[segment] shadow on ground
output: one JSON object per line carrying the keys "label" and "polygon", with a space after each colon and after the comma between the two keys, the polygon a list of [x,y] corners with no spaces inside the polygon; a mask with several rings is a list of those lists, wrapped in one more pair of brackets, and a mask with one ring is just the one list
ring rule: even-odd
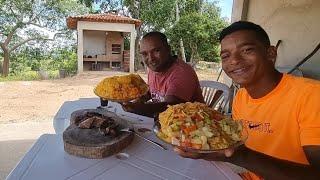
{"label": "shadow on ground", "polygon": [[16,140],[4,141],[0,141],[0,179],[3,180],[8,176],[11,171],[32,146],[36,139],[28,139],[24,140]]}

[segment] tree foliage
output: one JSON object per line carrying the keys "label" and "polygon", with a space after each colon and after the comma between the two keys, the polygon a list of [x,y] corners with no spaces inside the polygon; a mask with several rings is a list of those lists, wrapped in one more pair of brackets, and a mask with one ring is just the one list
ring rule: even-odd
{"label": "tree foliage", "polygon": [[194,0],[190,0],[185,2],[181,17],[179,21],[175,25],[168,29],[168,35],[171,41],[170,43],[177,49],[180,38],[183,40],[186,50],[187,56],[191,63],[195,63],[200,60],[209,61],[219,61],[218,48],[218,34],[222,28],[226,26],[226,22],[221,19],[219,10],[214,3],[203,3],[199,4],[199,2]]}
{"label": "tree foliage", "polygon": [[129,10],[123,14],[129,15],[134,18],[142,20],[142,24],[137,30],[137,34],[135,42],[135,49],[136,51],[135,56],[136,64],[144,64],[139,55],[139,41],[144,34],[151,31],[165,31],[165,28],[171,25],[174,20],[173,18],[174,12],[174,8],[175,0],[165,0],[167,1],[159,0],[123,0],[124,6]]}
{"label": "tree foliage", "polygon": [[31,71],[45,71],[49,72],[61,70],[61,69],[65,70],[67,74],[75,74],[77,70],[77,55],[74,47],[67,48],[65,47],[60,48],[56,48],[50,51],[44,51],[40,48],[26,47],[22,47],[18,52],[14,53],[11,57],[10,74],[17,75],[25,73]]}
{"label": "tree foliage", "polygon": [[[58,0],[60,1],[52,0],[2,0],[0,4],[0,44],[4,59],[3,62],[3,75],[7,76],[9,72],[10,54],[20,47],[28,43],[32,43],[37,44],[45,42],[49,40],[53,41],[58,37],[65,39],[71,38],[70,32],[67,29],[65,20],[67,16],[82,14],[87,12],[86,8],[77,3],[75,0]],[[49,36],[53,34],[53,38]]]}
{"label": "tree foliage", "polygon": [[91,13],[103,13],[107,12],[111,10],[122,10],[123,8],[123,0],[79,0],[80,3],[83,4],[89,8]]}
{"label": "tree foliage", "polygon": [[[138,42],[145,33],[152,31],[163,31],[169,38],[172,47],[176,52],[180,47],[180,38],[183,41],[188,59],[194,63],[200,60],[211,61],[218,61],[218,44],[217,35],[220,30],[228,24],[220,17],[220,9],[216,6],[216,2],[211,2],[200,0],[165,0],[167,1],[159,0],[123,0],[116,6],[112,6],[116,9],[120,7],[126,7],[127,11],[122,11],[122,14],[129,15],[134,18],[142,20],[143,23],[137,31],[136,47],[138,54]],[[176,3],[178,7],[180,19],[177,22],[176,9]],[[104,2],[100,0],[84,0],[93,3]],[[108,0],[108,4],[112,4],[112,0]],[[137,56],[135,59],[139,59]]]}
{"label": "tree foliage", "polygon": [[144,34],[151,31],[160,31],[166,34],[174,51],[178,51],[181,46],[181,39],[183,42],[187,60],[195,63],[200,60],[211,61],[219,61],[218,51],[219,47],[217,37],[218,32],[227,24],[220,16],[220,11],[215,2],[199,0],[89,0],[10,0],[0,0],[0,57],[3,57],[3,74],[7,75],[9,71],[9,64],[11,73],[18,73],[27,69],[32,70],[56,70],[60,68],[67,69],[68,72],[72,73],[76,71],[76,57],[75,48],[76,42],[74,38],[75,31],[69,31],[66,26],[66,17],[88,13],[103,13],[114,10],[121,14],[142,20],[143,24],[137,29],[137,37],[135,43],[137,64],[144,63],[139,60],[139,41]]}
{"label": "tree foliage", "polygon": [[175,19],[174,15],[175,15],[174,11],[175,7],[175,0],[168,0],[166,1],[156,0],[151,3],[149,2],[151,1],[144,1],[141,5],[140,19],[144,22],[142,27],[144,31],[144,32],[149,31],[165,31],[166,28],[172,25]]}

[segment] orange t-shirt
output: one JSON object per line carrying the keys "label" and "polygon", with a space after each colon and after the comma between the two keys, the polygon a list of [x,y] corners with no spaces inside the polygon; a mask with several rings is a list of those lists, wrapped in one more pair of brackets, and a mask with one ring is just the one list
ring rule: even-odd
{"label": "orange t-shirt", "polygon": [[233,102],[233,118],[243,120],[245,126],[248,127],[248,138],[245,144],[248,148],[276,158],[304,164],[309,164],[302,147],[306,145],[320,145],[320,81],[313,80],[284,74],[279,84],[268,94],[261,98],[255,99],[251,98],[245,89],[241,88],[238,92]]}

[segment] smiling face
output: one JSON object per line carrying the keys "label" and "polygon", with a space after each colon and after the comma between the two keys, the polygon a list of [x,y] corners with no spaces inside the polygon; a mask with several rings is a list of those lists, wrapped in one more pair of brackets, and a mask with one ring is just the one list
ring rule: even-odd
{"label": "smiling face", "polygon": [[265,76],[275,68],[273,62],[276,57],[276,53],[271,46],[267,47],[260,41],[258,39],[254,31],[246,30],[240,30],[227,35],[221,42],[221,51],[222,67],[225,72],[234,82],[239,84],[244,87],[255,83]]}
{"label": "smiling face", "polygon": [[142,57],[142,58],[148,67],[148,68],[152,70],[152,71],[159,72],[163,71],[167,66],[167,64],[171,61],[170,46],[162,42],[159,37],[155,36],[148,36],[150,37],[143,38],[140,45],[140,53]]}

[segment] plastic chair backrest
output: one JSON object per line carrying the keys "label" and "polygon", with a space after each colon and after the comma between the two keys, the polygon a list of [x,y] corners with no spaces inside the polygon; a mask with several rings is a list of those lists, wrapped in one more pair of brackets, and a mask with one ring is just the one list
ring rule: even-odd
{"label": "plastic chair backrest", "polygon": [[200,81],[200,84],[205,103],[210,107],[214,108],[219,111],[224,113],[227,112],[228,112],[230,95],[230,89],[227,85],[220,82],[214,81]]}
{"label": "plastic chair backrest", "polygon": [[[293,76],[303,77],[304,75],[302,70],[298,68],[296,69],[292,72],[289,74],[295,75]],[[277,66],[276,68],[279,72],[283,73],[287,73],[291,70],[293,69],[289,67],[281,67]]]}

